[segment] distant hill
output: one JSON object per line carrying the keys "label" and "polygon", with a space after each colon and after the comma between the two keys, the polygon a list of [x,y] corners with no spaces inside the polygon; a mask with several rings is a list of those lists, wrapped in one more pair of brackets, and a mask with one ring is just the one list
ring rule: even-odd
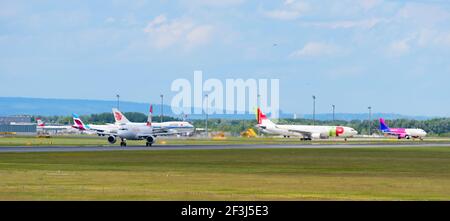
{"label": "distant hill", "polygon": [[[117,106],[117,101],[76,99],[57,99],[35,98],[9,97],[0,97],[0,116],[20,115],[67,116],[72,113],[76,113],[81,115],[97,113],[111,112],[111,108]],[[145,103],[120,101],[120,109],[125,112],[139,112],[148,114],[149,104]],[[372,119],[383,117],[387,119],[410,119],[423,120],[433,118],[424,116],[409,116],[391,113],[373,113]],[[368,119],[368,113],[338,113],[335,115],[337,120],[364,120]],[[255,119],[253,112],[248,114],[231,115],[225,114],[216,114],[208,116],[211,118],[234,119]],[[332,114],[316,114],[316,120],[332,120]],[[177,117],[172,111],[170,106],[164,104],[164,115]],[[154,115],[160,115],[161,106],[155,103],[153,106],[154,111]],[[280,111],[281,118],[293,118],[294,114]],[[204,115],[199,114],[187,116],[190,119],[203,119]],[[312,119],[312,114],[297,115],[297,118],[303,118]]]}

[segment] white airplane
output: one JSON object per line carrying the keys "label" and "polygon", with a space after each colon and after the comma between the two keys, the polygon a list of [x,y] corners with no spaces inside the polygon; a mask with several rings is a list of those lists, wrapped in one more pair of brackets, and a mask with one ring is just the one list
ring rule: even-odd
{"label": "white airplane", "polygon": [[61,131],[68,131],[74,128],[71,127],[73,126],[63,126],[49,125],[45,125],[45,123],[40,118],[36,118],[37,124],[37,129],[46,131],[44,130]]}
{"label": "white airplane", "polygon": [[151,146],[155,141],[157,136],[169,135],[176,134],[180,134],[188,132],[192,132],[195,128],[188,122],[172,122],[156,123],[152,123],[152,119],[153,109],[151,105],[147,121],[146,123],[140,123],[130,122],[120,111],[113,107],[113,112],[116,122],[119,126],[118,132],[116,136],[112,135],[107,138],[110,143],[115,143],[118,136],[121,140],[120,146],[126,146],[126,140],[146,140],[146,146]]}
{"label": "white airplane", "polygon": [[[186,121],[170,121],[166,122],[159,123],[155,122],[152,122],[152,126],[154,130],[163,132],[167,132],[171,134],[190,134],[194,132],[194,126],[190,123]],[[131,122],[116,108],[112,108],[112,110],[115,120],[115,124],[121,125],[126,124],[135,125],[139,125],[143,126],[148,124],[146,123],[141,123]],[[152,106],[150,106],[150,110],[149,114],[153,114],[153,110]]]}
{"label": "white airplane", "polygon": [[101,136],[118,134],[117,133],[119,126],[114,124],[97,125],[91,124],[84,124],[77,114],[74,113],[72,114],[73,118],[74,124],[72,127],[77,129],[81,131],[90,131],[94,132],[98,135]]}
{"label": "white airplane", "polygon": [[261,111],[259,107],[257,110],[257,120],[258,122],[257,127],[264,133],[280,135],[287,137],[294,136],[301,137],[301,140],[324,139],[331,137],[342,137],[346,139],[359,133],[354,129],[349,127],[339,126],[322,126],[300,125],[279,125],[274,123],[267,118]]}

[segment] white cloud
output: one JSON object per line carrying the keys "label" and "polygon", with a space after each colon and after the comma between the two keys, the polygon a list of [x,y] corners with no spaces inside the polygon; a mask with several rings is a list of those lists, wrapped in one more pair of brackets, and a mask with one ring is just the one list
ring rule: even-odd
{"label": "white cloud", "polygon": [[309,42],[301,49],[298,50],[291,53],[290,57],[311,57],[324,56],[328,56],[337,54],[342,51],[341,50],[338,46],[331,44],[327,43],[315,42]]}
{"label": "white cloud", "polygon": [[377,18],[370,18],[372,19],[354,20],[330,21],[331,22],[302,22],[301,25],[309,27],[329,28],[330,29],[342,29],[355,28],[370,29],[381,23],[385,23],[389,21],[387,19]]}
{"label": "white cloud", "polygon": [[358,0],[359,3],[363,9],[368,10],[369,10],[375,7],[381,3],[381,0]]}
{"label": "white cloud", "polygon": [[216,7],[222,7],[233,6],[241,4],[245,1],[243,0],[190,0],[185,2],[189,3],[188,4],[192,5],[192,4],[196,5],[200,5]]}
{"label": "white cloud", "polygon": [[409,52],[410,50],[410,45],[409,43],[410,39],[402,39],[404,40],[395,41],[391,43],[388,49],[388,52],[390,56],[400,56],[405,54]]}
{"label": "white cloud", "polygon": [[450,32],[441,31],[437,31],[432,29],[423,29],[418,32],[417,37],[417,44],[422,47],[430,46],[441,47],[439,48],[446,47],[450,47]]}
{"label": "white cloud", "polygon": [[187,41],[187,45],[189,48],[197,46],[209,41],[209,39],[213,31],[213,27],[209,25],[204,25],[196,27],[194,29],[187,34],[186,39]]}
{"label": "white cloud", "polygon": [[421,26],[432,26],[444,21],[448,21],[450,18],[450,13],[444,9],[440,7],[430,5],[420,4],[416,4],[412,3],[406,5],[399,10],[396,17],[399,21],[403,20],[409,23],[414,23]]}
{"label": "white cloud", "polygon": [[180,19],[168,20],[165,15],[160,15],[150,21],[144,31],[149,34],[150,39],[153,46],[157,48],[165,48],[170,47],[174,45],[180,45],[186,48],[190,48],[204,44],[208,42],[211,38],[213,30],[213,26],[209,25],[198,25],[189,19]]}
{"label": "white cloud", "polygon": [[309,10],[309,6],[307,3],[300,1],[290,0],[286,0],[280,8],[275,10],[267,11],[264,12],[264,15],[270,18],[282,20],[291,20],[295,19],[299,17]]}

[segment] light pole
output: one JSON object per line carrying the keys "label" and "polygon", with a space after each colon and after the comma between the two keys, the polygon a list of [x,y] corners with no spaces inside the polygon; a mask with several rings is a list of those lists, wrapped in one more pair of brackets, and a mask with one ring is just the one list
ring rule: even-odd
{"label": "light pole", "polygon": [[257,108],[260,108],[260,99],[261,95],[259,94],[257,94]]}
{"label": "light pole", "polygon": [[207,138],[208,136],[208,94],[205,95],[206,100],[205,115],[206,115],[205,122],[205,130]]}
{"label": "light pole", "polygon": [[120,110],[119,106],[119,102],[120,96],[119,94],[116,94],[117,100],[117,109]]}
{"label": "light pole", "polygon": [[335,106],[333,103],[332,107],[333,113],[333,124],[335,120]]}
{"label": "light pole", "polygon": [[164,95],[162,94],[160,95],[161,99],[161,110],[160,121],[162,124],[163,120],[163,99]]}
{"label": "light pole", "polygon": [[312,97],[313,99],[313,125],[315,125],[315,104],[316,96],[313,95]]}
{"label": "light pole", "polygon": [[371,119],[371,111],[372,107],[370,106],[368,107],[369,113],[369,127],[368,131],[369,137],[371,134],[371,122],[372,124]]}

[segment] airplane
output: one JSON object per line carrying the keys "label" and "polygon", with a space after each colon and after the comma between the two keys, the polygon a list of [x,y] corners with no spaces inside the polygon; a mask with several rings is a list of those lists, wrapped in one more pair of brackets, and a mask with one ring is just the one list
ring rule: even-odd
{"label": "airplane", "polygon": [[152,123],[152,119],[153,109],[151,105],[150,107],[148,118],[146,123],[139,123],[131,122],[117,109],[113,107],[113,112],[116,122],[119,126],[118,132],[116,136],[112,135],[107,138],[110,143],[115,143],[118,136],[121,140],[120,146],[126,146],[126,140],[146,140],[146,146],[152,146],[158,136],[177,134],[187,131],[192,131],[194,128],[190,123],[186,122],[168,122],[157,124],[158,126]]}
{"label": "airplane", "polygon": [[280,135],[285,136],[283,137],[297,136],[301,137],[301,140],[324,139],[331,137],[342,137],[346,140],[348,138],[358,134],[358,132],[354,129],[349,127],[339,126],[323,126],[301,125],[280,125],[276,124],[269,120],[265,114],[258,107],[257,112],[257,128],[264,132],[264,133]]}
{"label": "airplane", "polygon": [[84,124],[77,114],[73,113],[72,115],[74,123],[75,124],[71,126],[81,131],[91,131],[96,133],[97,135],[102,136],[117,134],[117,132],[119,128],[119,126],[114,124],[98,125],[90,124]]}
{"label": "airplane", "polygon": [[[163,122],[159,123],[155,122],[153,123],[152,121],[152,126],[154,130],[161,131],[165,131],[171,134],[190,134],[194,132],[194,126],[190,123],[186,121],[170,121],[166,122]],[[113,116],[114,114],[115,123],[119,125],[125,124],[136,125],[145,125],[148,123],[141,123],[131,122],[116,108],[112,108]],[[150,108],[150,115],[151,113],[152,115],[153,111],[152,105]]]}
{"label": "airplane", "polygon": [[41,130],[46,131],[50,130],[55,131],[68,131],[72,129],[72,126],[63,126],[49,125],[45,125],[45,121],[44,123],[41,118],[36,118],[37,123],[36,128],[37,126],[37,130]]}
{"label": "airplane", "polygon": [[384,119],[380,117],[379,122],[380,120],[380,130],[383,134],[397,136],[399,140],[400,139],[404,138],[408,139],[413,138],[419,138],[420,140],[424,140],[423,139],[427,134],[423,129],[417,128],[389,128]]}

